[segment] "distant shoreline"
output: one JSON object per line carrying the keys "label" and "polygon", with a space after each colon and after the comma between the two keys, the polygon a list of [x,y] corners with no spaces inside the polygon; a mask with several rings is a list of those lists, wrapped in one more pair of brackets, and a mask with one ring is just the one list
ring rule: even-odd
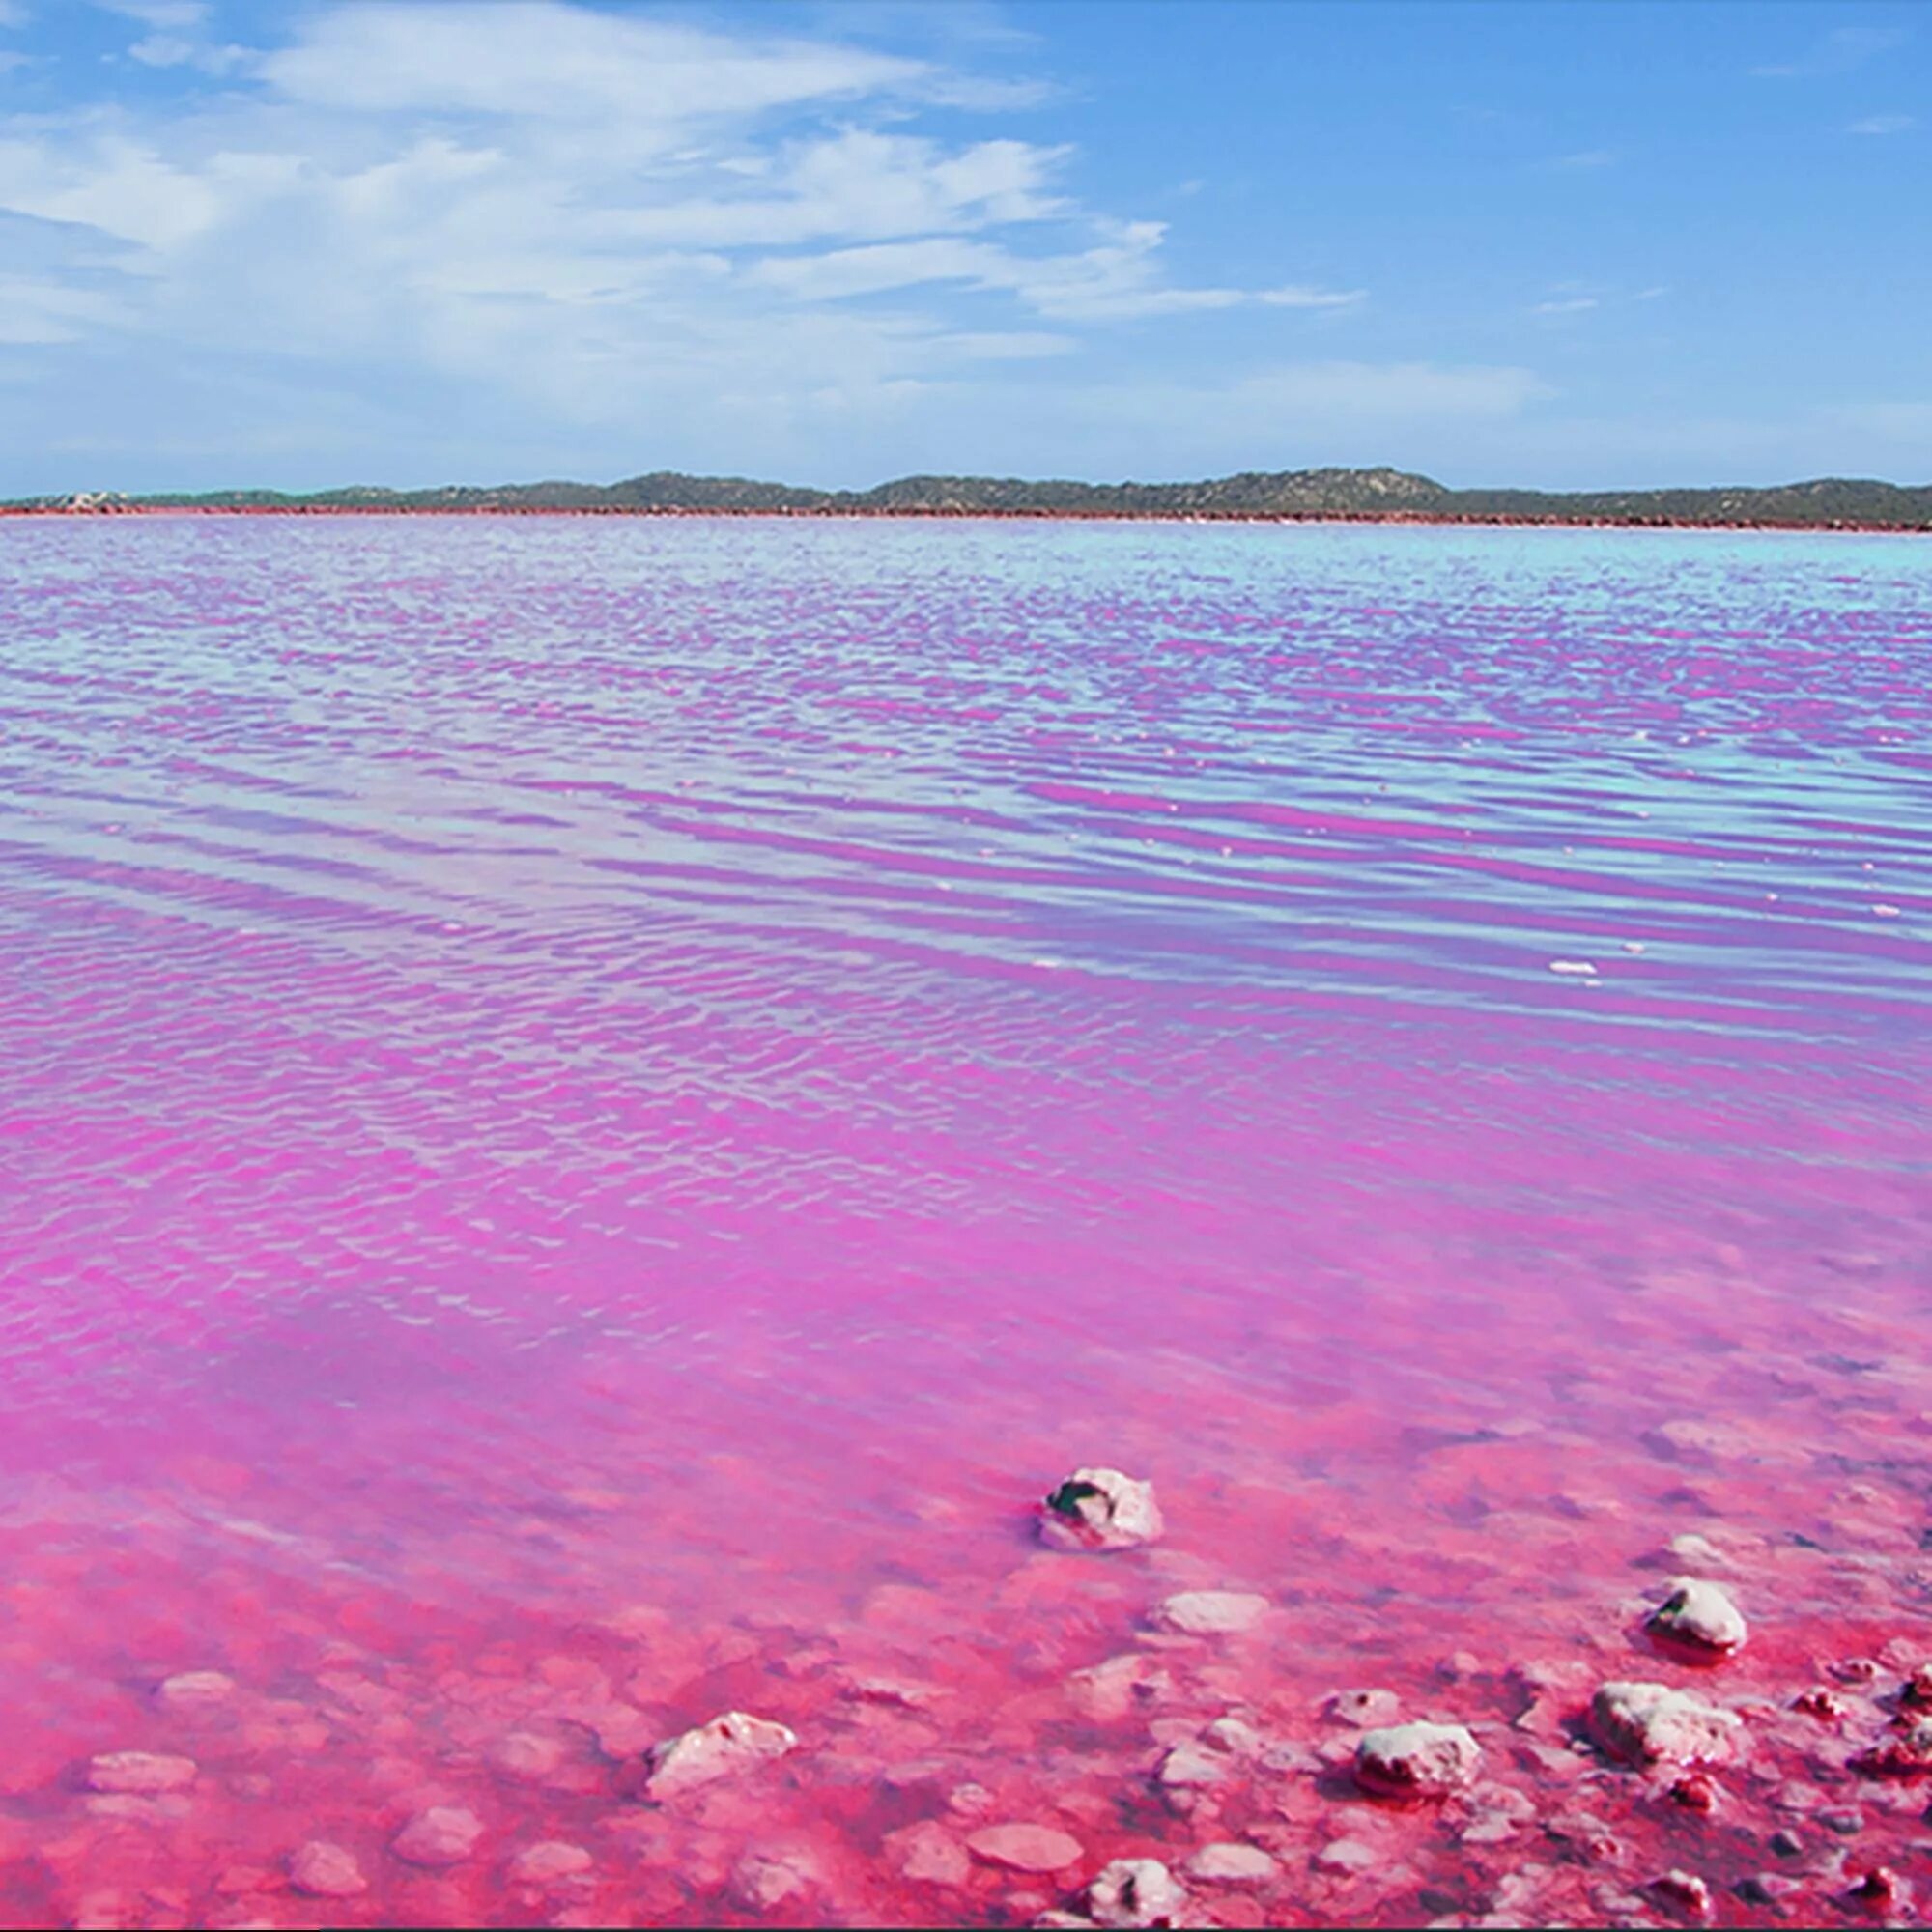
{"label": "distant shoreline", "polygon": [[126,502],[112,505],[0,504],[0,519],[95,522],[161,517],[199,519],[273,518],[495,518],[764,519],[783,521],[953,521],[1276,525],[1353,525],[1517,528],[1688,530],[1932,536],[1932,524],[1866,519],[1734,518],[1633,514],[1532,514],[1477,511],[1385,509],[1236,510],[1083,509],[1070,507],[738,506],[336,503],[254,505]]}

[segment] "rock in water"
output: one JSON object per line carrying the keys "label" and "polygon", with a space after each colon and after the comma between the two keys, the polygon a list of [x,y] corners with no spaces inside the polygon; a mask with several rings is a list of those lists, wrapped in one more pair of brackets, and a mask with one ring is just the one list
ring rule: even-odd
{"label": "rock in water", "polygon": [[1727,1656],[1743,1646],[1748,1634],[1745,1619],[1723,1590],[1714,1583],[1680,1577],[1672,1581],[1669,1595],[1649,1619],[1649,1628],[1660,1635]]}
{"label": "rock in water", "polygon": [[1150,1859],[1124,1859],[1111,1861],[1094,1877],[1086,1893],[1089,1911],[1097,1925],[1110,1928],[1173,1927],[1187,1905],[1187,1891],[1161,1861]]}
{"label": "rock in water", "polygon": [[469,1858],[483,1834],[483,1825],[474,1813],[463,1807],[438,1805],[419,1812],[406,1824],[391,1842],[391,1851],[407,1862],[431,1869],[454,1865]]}
{"label": "rock in water", "polygon": [[1043,1500],[1039,1512],[1039,1534],[1052,1548],[1080,1551],[1121,1550],[1151,1544],[1161,1536],[1164,1526],[1151,1483],[1135,1480],[1113,1468],[1077,1468]]}
{"label": "rock in water", "polygon": [[1589,1724],[1599,1743],[1613,1755],[1634,1764],[1724,1762],[1738,1754],[1741,1725],[1736,1716],[1657,1683],[1616,1682],[1601,1686],[1592,1702]]}
{"label": "rock in water", "polygon": [[1355,1753],[1355,1778],[1364,1790],[1378,1796],[1429,1798],[1445,1796],[1467,1787],[1473,1781],[1483,1754],[1474,1737],[1463,1726],[1418,1721],[1364,1733]]}
{"label": "rock in water", "polygon": [[1252,1628],[1269,1609],[1268,1599],[1252,1593],[1206,1590],[1181,1593],[1166,1600],[1154,1610],[1152,1620],[1158,1629],[1195,1635],[1235,1634]]}
{"label": "rock in water", "polygon": [[181,1756],[131,1751],[123,1751],[98,1755],[89,1762],[85,1782],[93,1792],[151,1796],[181,1791],[195,1781],[198,1768],[193,1760]]}
{"label": "rock in water", "polygon": [[346,1848],[332,1842],[317,1840],[305,1843],[290,1857],[288,1867],[290,1883],[298,1893],[317,1898],[344,1898],[358,1895],[369,1888],[355,1856]]}
{"label": "rock in water", "polygon": [[990,1826],[972,1834],[965,1842],[974,1856],[986,1862],[1018,1871],[1040,1873],[1057,1871],[1076,1862],[1082,1855],[1080,1843],[1065,1833],[1049,1827],[1022,1822]]}
{"label": "rock in water", "polygon": [[1258,1846],[1236,1842],[1216,1842],[1204,1846],[1189,1859],[1185,1867],[1188,1876],[1205,1883],[1227,1885],[1264,1885],[1273,1880],[1279,1872],[1278,1861]]}
{"label": "rock in water", "polygon": [[235,1690],[234,1680],[221,1671],[199,1670],[178,1673],[169,1677],[157,1687],[156,1694],[158,1701],[172,1709],[186,1710],[217,1704],[229,1697]]}
{"label": "rock in water", "polygon": [[648,1770],[642,1788],[645,1796],[656,1802],[784,1756],[798,1745],[797,1736],[783,1724],[732,1710],[656,1747],[647,1755]]}

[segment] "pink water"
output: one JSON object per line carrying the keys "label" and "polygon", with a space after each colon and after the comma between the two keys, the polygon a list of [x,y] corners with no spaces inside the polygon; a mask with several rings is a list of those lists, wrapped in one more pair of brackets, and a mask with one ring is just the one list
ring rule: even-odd
{"label": "pink water", "polygon": [[[1826,1913],[1872,1863],[1932,1881],[1920,1785],[1854,1772],[1932,1624],[1932,549],[1913,539],[1248,526],[191,518],[0,527],[0,1924],[1016,1923],[1067,1905],[1105,1861],[1246,1840],[1279,1861],[1259,1889],[1191,1883],[1198,1923],[1664,1921],[1656,1876],[1705,1875],[1722,1923]],[[1701,1813],[1573,1737],[1597,1681],[1697,1676],[1634,1634],[1653,1586],[1682,1571],[1723,1580],[1752,1622],[1751,1645],[1698,1687],[1747,1715],[1753,1749]],[[1359,1796],[1325,1693],[1373,1686],[1481,1738],[1485,1780],[1472,1798],[1403,1810]],[[1152,1478],[1170,1528],[1151,1551],[1086,1559],[1041,1549],[1028,1513],[1047,1486],[1088,1462]],[[677,1806],[626,1795],[639,1750],[734,1706],[793,1726],[791,1757]],[[1077,1865],[1033,1876],[949,1852],[922,1878],[894,1832],[1047,1823],[1080,1841]],[[1189,1807],[1149,1782],[1162,1747],[1233,1710],[1271,1749]],[[1150,1608],[1194,1586],[1261,1592],[1272,1608],[1240,1637],[1156,1637]],[[157,1798],[90,1795],[88,1759],[121,1749],[192,1757],[192,1788]],[[437,1803],[483,1820],[473,1856],[426,1872],[387,1849],[401,1822]],[[368,1889],[334,1900],[290,1889],[289,1854],[318,1837],[353,1853]],[[1161,1681],[1112,1702],[1075,1673],[1136,1653]],[[233,1692],[188,1710],[155,1695],[171,1673],[216,1669]],[[587,1869],[538,1881],[511,1861],[546,1839],[583,1848]],[[1832,1680],[1841,1719],[1788,1708]]]}

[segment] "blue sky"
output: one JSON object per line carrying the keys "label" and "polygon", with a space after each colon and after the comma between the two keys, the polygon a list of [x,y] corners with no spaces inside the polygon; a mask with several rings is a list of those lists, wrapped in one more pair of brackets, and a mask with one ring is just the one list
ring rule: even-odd
{"label": "blue sky", "polygon": [[1780,480],[1822,473],[1932,479],[1932,15],[1916,5],[1259,0],[866,0],[708,7],[562,0],[0,0],[0,492],[613,478],[660,468],[855,486],[916,470],[1158,479],[1331,464],[1397,464],[1459,485],[1625,486]]}

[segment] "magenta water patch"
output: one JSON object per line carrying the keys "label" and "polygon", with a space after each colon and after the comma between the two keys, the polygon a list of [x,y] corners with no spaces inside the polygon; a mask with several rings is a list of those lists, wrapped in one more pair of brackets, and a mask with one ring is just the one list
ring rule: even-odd
{"label": "magenta water patch", "polygon": [[[0,1246],[0,1923],[122,1925],[971,1923],[1311,1924],[1911,1919],[1932,1892],[1932,552],[1912,539],[1249,526],[151,519],[0,528],[0,1015],[5,1241]],[[1041,1499],[1094,1516],[1127,1490],[1152,1483],[1160,1533],[1039,1535]]]}

